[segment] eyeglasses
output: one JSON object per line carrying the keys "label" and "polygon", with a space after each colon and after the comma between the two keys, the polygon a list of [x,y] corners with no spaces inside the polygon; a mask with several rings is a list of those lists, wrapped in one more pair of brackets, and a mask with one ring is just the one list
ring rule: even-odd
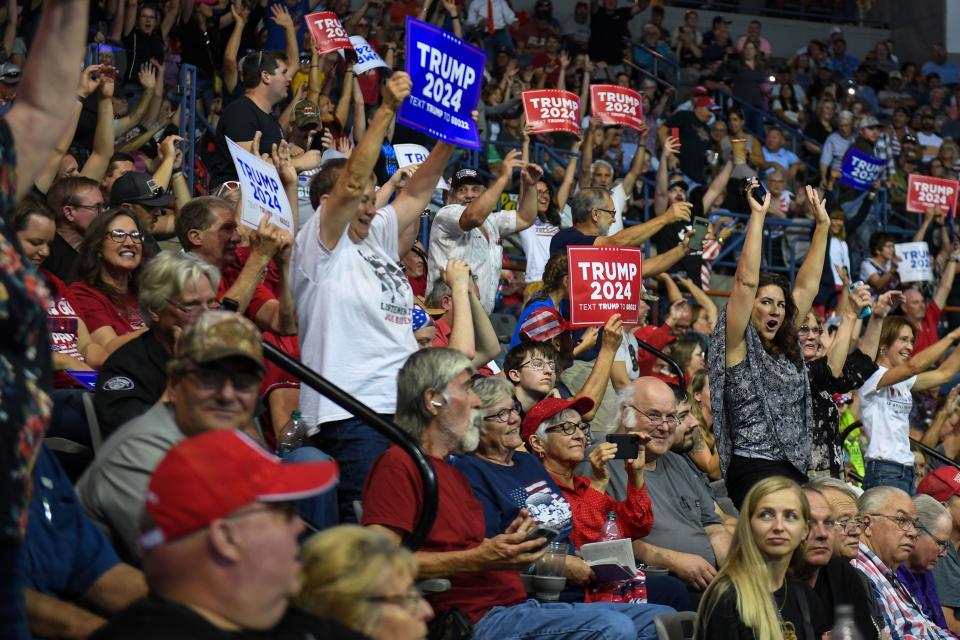
{"label": "eyeglasses", "polygon": [[534,370],[542,370],[546,368],[551,371],[556,371],[556,362],[551,360],[535,359],[530,360],[521,364],[519,368],[528,367]]}
{"label": "eyeglasses", "polygon": [[839,530],[843,532],[852,532],[861,528],[861,522],[860,518],[844,518],[844,519],[835,521],[834,526]]}
{"label": "eyeglasses", "polygon": [[890,520],[894,522],[900,530],[907,531],[911,528],[919,531],[921,528],[919,520],[910,518],[902,515],[893,516],[877,513],[870,513],[866,515],[877,517],[882,517]]}
{"label": "eyeglasses", "polygon": [[507,409],[500,409],[497,413],[483,416],[484,420],[495,420],[502,423],[507,423],[512,415],[520,416],[520,412],[515,406]]}
{"label": "eyeglasses", "polygon": [[105,203],[88,204],[76,203],[66,203],[70,206],[77,208],[88,209],[96,211],[98,214],[102,213],[108,209],[108,205]]}
{"label": "eyeglasses", "polygon": [[184,375],[189,376],[202,391],[217,391],[222,389],[229,380],[236,391],[243,392],[248,392],[254,389],[259,385],[261,378],[259,373],[242,371],[238,372],[231,372],[210,368],[199,368],[186,371]]}
{"label": "eyeglasses", "polygon": [[416,611],[425,597],[416,589],[412,589],[406,593],[391,595],[371,596],[366,598],[367,601],[372,602],[392,604],[403,607],[409,611]]}
{"label": "eyeglasses", "polygon": [[222,198],[226,193],[237,190],[241,189],[241,183],[238,181],[228,181],[219,186],[215,194],[215,197]]}
{"label": "eyeglasses", "polygon": [[545,429],[545,432],[549,433],[559,431],[568,436],[573,435],[578,429],[585,434],[589,434],[590,430],[590,423],[582,421],[577,423],[571,422],[564,422]]}
{"label": "eyeglasses", "polygon": [[813,333],[820,336],[823,332],[823,328],[818,326],[812,327],[805,325],[801,325],[798,330],[798,334],[804,334]]}
{"label": "eyeglasses", "polygon": [[141,244],[143,241],[144,234],[138,231],[131,232],[127,232],[120,229],[113,229],[108,232],[108,237],[113,241],[117,243],[123,243],[128,237],[133,243]]}
{"label": "eyeglasses", "polygon": [[175,307],[188,316],[194,316],[202,311],[219,309],[221,304],[215,299],[185,304],[178,303],[170,298],[164,298],[170,305]]}
{"label": "eyeglasses", "polygon": [[594,210],[606,213],[612,217],[615,217],[616,211],[615,209],[594,208]]}
{"label": "eyeglasses", "polygon": [[666,421],[672,422],[674,426],[679,426],[680,422],[679,417],[675,414],[662,415],[658,413],[653,413],[649,414],[644,412],[634,405],[630,404],[628,406],[645,417],[653,426],[659,426]]}
{"label": "eyeglasses", "polygon": [[940,552],[945,552],[949,543],[949,540],[943,540],[935,536],[927,529],[921,525],[918,524],[917,527],[919,531],[929,536],[934,541],[938,548]]}

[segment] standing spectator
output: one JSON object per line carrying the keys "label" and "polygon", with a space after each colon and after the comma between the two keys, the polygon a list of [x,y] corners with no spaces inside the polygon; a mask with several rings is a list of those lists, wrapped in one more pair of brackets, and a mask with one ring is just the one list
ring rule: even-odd
{"label": "standing spectator", "polygon": [[[120,84],[129,84],[136,81],[138,71],[148,62],[162,63],[165,59],[165,43],[178,15],[179,3],[166,2],[164,12],[155,4],[139,4],[132,0],[124,0],[117,4],[113,37],[121,40],[128,53],[125,71]],[[122,40],[116,31],[122,24]]]}
{"label": "standing spectator", "polygon": [[921,73],[926,76],[936,73],[944,84],[949,85],[955,85],[960,84],[960,66],[948,61],[945,47],[942,42],[935,42],[931,48],[931,59],[923,64],[921,68]]}
{"label": "standing spectator", "polygon": [[780,92],[774,91],[776,96],[771,105],[771,110],[774,115],[788,124],[794,127],[802,127],[806,120],[806,106],[803,99],[798,99],[796,91],[795,85],[789,82],[776,85]]}
{"label": "standing spectator", "polygon": [[44,262],[43,267],[69,285],[73,281],[73,267],[78,255],[78,249],[84,237],[86,230],[97,216],[106,210],[105,200],[95,180],[81,176],[61,178],[53,183],[47,195],[47,202],[54,211],[56,218],[57,234],[50,246],[50,254]]}
{"label": "standing spectator", "polygon": [[541,179],[535,185],[537,196],[537,217],[532,225],[520,231],[519,236],[526,260],[524,300],[525,302],[543,286],[543,271],[550,254],[549,248],[551,239],[560,229],[561,219],[553,189],[549,185],[545,180]]}
{"label": "standing spectator", "polygon": [[838,113],[837,120],[838,126],[836,131],[827,136],[820,153],[819,167],[820,171],[820,186],[831,191],[835,175],[839,174],[842,160],[853,140],[854,136],[853,124],[854,116],[850,111],[845,110]]}
{"label": "standing spectator", "polygon": [[703,184],[707,181],[707,164],[706,153],[711,147],[710,131],[707,124],[714,116],[714,110],[718,107],[705,88],[696,87],[692,101],[693,109],[689,111],[675,111],[658,130],[658,135],[661,145],[665,143],[667,136],[672,134],[670,129],[678,129],[680,137],[679,168],[692,183]]}
{"label": "standing spectator", "polygon": [[510,27],[517,22],[517,17],[506,0],[472,0],[468,8],[466,22],[467,26],[484,34],[484,47],[490,51],[496,51],[505,50],[512,54],[514,50],[514,44],[510,34]]}
{"label": "standing spectator", "polygon": [[229,14],[219,17],[215,15],[216,5],[206,0],[184,0],[181,7],[179,31],[179,38],[181,45],[181,63],[195,65],[198,70],[198,93],[212,95],[213,85],[220,70],[217,61],[222,60],[221,32],[220,25],[221,20],[230,19]]}
{"label": "standing spectator", "polygon": [[575,5],[572,20],[568,20],[561,27],[563,36],[567,44],[577,50],[586,50],[588,46],[591,35],[590,20],[590,3],[584,0],[578,0]]}
{"label": "standing spectator", "polygon": [[936,121],[935,116],[931,108],[927,105],[919,109],[918,113],[920,120],[920,125],[916,137],[922,149],[922,163],[930,163],[939,153],[939,149],[943,142],[943,138],[935,132],[935,127]]}
{"label": "standing spectator", "polygon": [[[897,70],[889,72],[886,84],[877,94],[881,115],[889,117],[894,116],[897,110],[913,109],[916,105],[916,101],[903,87],[903,74]],[[905,125],[907,120],[903,120],[898,124],[894,123],[894,130],[901,130]]]}
{"label": "standing spectator", "polygon": [[713,20],[711,31],[704,33],[702,41],[703,48],[702,53],[703,64],[708,65],[717,62],[723,63],[737,53],[732,42],[729,25],[733,23],[722,15],[716,15]]}
{"label": "standing spectator", "polygon": [[764,110],[766,95],[769,91],[769,71],[755,43],[751,39],[742,46],[738,47],[739,59],[729,63],[729,73],[733,76],[732,90],[733,94],[747,105],[754,108],[747,113],[747,128],[755,133],[762,131],[763,127],[763,119],[758,110]]}
{"label": "standing spectator", "polygon": [[915,285],[905,289],[904,294],[903,312],[905,316],[916,328],[914,350],[918,352],[930,346],[939,340],[938,329],[947,298],[954,284],[960,252],[953,252],[942,273],[939,285],[934,294],[929,300]]}
{"label": "standing spectator", "polygon": [[699,47],[703,44],[703,34],[698,30],[699,16],[697,11],[692,9],[685,12],[682,25],[675,29],[671,37],[671,46],[676,47],[682,33],[683,28],[686,27],[689,32],[690,37],[693,44]]}
{"label": "standing spectator", "polygon": [[593,0],[593,10],[591,16],[591,31],[589,43],[589,56],[592,61],[606,63],[609,67],[619,68],[623,61],[624,37],[629,37],[629,24],[632,18],[643,10],[650,4],[649,0],[637,0],[629,7],[617,7],[617,0]]}
{"label": "standing spectator", "polygon": [[738,39],[736,45],[736,49],[738,53],[742,52],[748,42],[754,42],[757,46],[759,50],[759,54],[768,59],[772,54],[772,49],[768,40],[761,35],[762,26],[760,20],[754,19],[747,24],[747,32]]}
{"label": "standing spectator", "polygon": [[859,279],[870,285],[875,293],[879,294],[899,287],[898,265],[901,259],[894,254],[894,236],[884,232],[877,232],[870,236],[869,245],[870,257],[862,262],[859,269]]}
{"label": "standing spectator", "polygon": [[805,142],[805,147],[807,154],[818,158],[825,142],[828,137],[834,130],[834,117],[836,113],[836,102],[829,98],[823,98],[816,102],[814,112],[815,118],[809,118],[807,123],[803,130],[804,136],[813,140]]}

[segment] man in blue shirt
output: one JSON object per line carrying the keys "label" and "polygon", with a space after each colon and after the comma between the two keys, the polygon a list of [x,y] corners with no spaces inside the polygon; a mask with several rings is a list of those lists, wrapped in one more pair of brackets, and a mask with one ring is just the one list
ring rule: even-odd
{"label": "man in blue shirt", "polygon": [[104,618],[75,603],[81,600],[94,606],[101,612],[114,613],[147,594],[147,588],[142,572],[121,562],[103,532],[95,526],[82,509],[69,479],[53,454],[45,446],[40,452],[32,473],[34,489],[26,538],[21,552],[25,576],[25,596],[30,627],[35,636],[50,637],[67,637],[68,632],[84,638],[107,622]]}
{"label": "man in blue shirt", "polygon": [[767,129],[763,151],[767,174],[776,169],[783,172],[789,184],[793,184],[796,179],[797,173],[803,169],[804,165],[795,153],[784,147],[784,137],[780,127],[772,126]]}
{"label": "man in blue shirt", "polygon": [[921,69],[923,75],[927,76],[935,72],[939,76],[944,85],[955,85],[960,83],[960,66],[947,61],[947,54],[943,43],[937,41],[932,47],[931,60],[924,63]]}
{"label": "man in blue shirt", "polygon": [[829,65],[834,72],[845,79],[851,78],[861,61],[854,56],[846,53],[847,49],[846,41],[841,37],[837,37],[832,40],[831,45],[831,54],[829,58]]}

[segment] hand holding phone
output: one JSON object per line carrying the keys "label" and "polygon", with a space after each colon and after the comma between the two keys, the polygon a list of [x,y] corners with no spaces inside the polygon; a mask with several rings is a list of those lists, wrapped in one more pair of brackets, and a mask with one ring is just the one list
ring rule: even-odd
{"label": "hand holding phone", "polygon": [[613,459],[634,459],[639,455],[640,440],[640,436],[636,434],[607,434],[605,440],[618,446]]}
{"label": "hand holding phone", "polygon": [[[767,191],[759,179],[753,178],[745,178],[743,189],[748,197],[752,196],[755,201],[761,205],[763,205],[764,199],[767,193]],[[756,187],[753,186],[753,181],[756,180]]]}
{"label": "hand holding phone", "polygon": [[688,244],[689,249],[694,252],[701,251],[703,247],[703,243],[709,227],[709,219],[698,216],[693,219],[693,227],[694,233]]}

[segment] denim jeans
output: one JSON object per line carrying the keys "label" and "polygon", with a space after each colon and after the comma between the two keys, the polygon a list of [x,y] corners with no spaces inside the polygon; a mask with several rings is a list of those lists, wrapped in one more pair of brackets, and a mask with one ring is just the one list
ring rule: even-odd
{"label": "denim jeans", "polygon": [[525,603],[509,607],[494,607],[474,625],[474,640],[508,640],[526,638],[564,638],[568,640],[655,640],[658,635],[653,621],[656,616],[675,612],[672,608],[663,605],[615,603],[552,603],[529,600]]}
{"label": "denim jeans", "polygon": [[[306,522],[320,530],[336,526],[339,522],[337,495],[335,488],[334,489],[312,497],[297,501],[297,510]],[[284,462],[291,463],[316,462],[333,460],[332,457],[312,446],[303,446],[289,452],[283,459]]]}
{"label": "denim jeans", "polygon": [[15,640],[27,640],[31,637],[28,624],[24,599],[24,593],[23,574],[21,560],[21,551],[19,542],[0,544],[0,601],[0,638]]}
{"label": "denim jeans", "polygon": [[[339,508],[340,523],[357,523],[354,501],[361,501],[364,484],[369,472],[377,458],[391,445],[390,441],[360,419],[352,418],[345,420],[320,424],[320,431],[312,436],[311,440],[315,446],[335,459],[340,467],[340,478],[337,489],[337,500]],[[392,420],[393,415],[382,415],[385,419]]]}
{"label": "denim jeans", "polygon": [[915,475],[913,467],[889,461],[879,460],[866,460],[866,470],[863,487],[865,490],[879,486],[887,486],[899,488],[912,496],[915,494]]}

